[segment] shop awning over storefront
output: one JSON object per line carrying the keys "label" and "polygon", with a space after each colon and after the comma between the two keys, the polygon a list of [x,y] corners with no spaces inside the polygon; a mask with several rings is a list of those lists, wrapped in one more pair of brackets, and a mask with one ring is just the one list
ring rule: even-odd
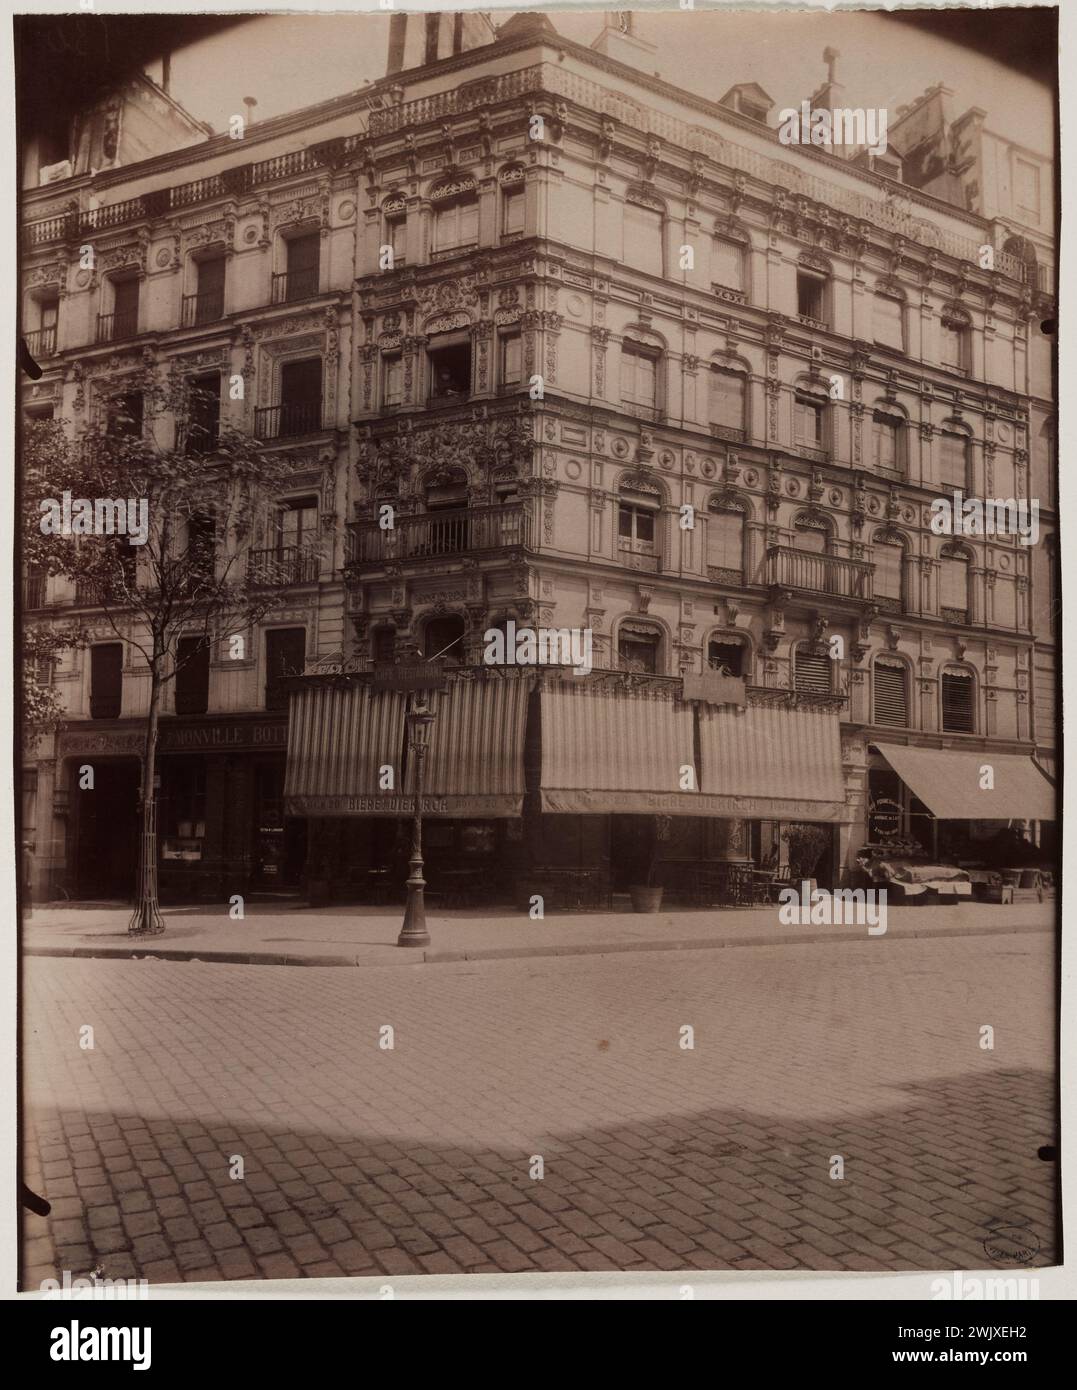
{"label": "shop awning over storefront", "polygon": [[[995,820],[1021,819],[1053,821],[1055,817],[1055,789],[1029,756],[969,750],[948,750],[875,743],[877,750],[906,785],[938,819]],[[990,766],[991,779],[985,771]],[[984,786],[989,779],[994,785]]]}
{"label": "shop awning over storefront", "polygon": [[846,812],[839,723],[837,713],[759,704],[745,707],[699,708],[702,793],[699,799],[699,814],[749,818],[839,822],[850,818]]}
{"label": "shop awning over storefront", "polygon": [[587,685],[567,683],[540,691],[542,756],[541,771],[541,807],[546,813],[701,814],[698,793],[681,785],[695,782],[693,708],[665,696],[653,698],[617,693],[591,693]]}
{"label": "shop awning over storefront", "polygon": [[[477,681],[452,680],[443,691],[431,694],[430,704],[436,715],[425,759],[424,780],[424,807],[428,798],[445,809],[424,810],[424,814],[481,818],[515,817],[521,813],[524,793],[524,744],[530,682],[524,678],[499,678]],[[409,794],[414,790],[414,767],[409,765],[406,788]]]}
{"label": "shop awning over storefront", "polygon": [[[291,694],[285,793],[285,813],[302,816],[411,816],[413,808],[413,767],[403,777],[406,696],[398,691],[376,690],[359,683],[345,687],[314,683]],[[528,686],[526,680],[451,681],[444,691],[429,693],[429,703],[436,717],[430,733],[425,762],[423,815],[435,817],[507,817],[520,815],[524,789],[523,752]],[[393,787],[381,788],[384,767],[393,769]]]}

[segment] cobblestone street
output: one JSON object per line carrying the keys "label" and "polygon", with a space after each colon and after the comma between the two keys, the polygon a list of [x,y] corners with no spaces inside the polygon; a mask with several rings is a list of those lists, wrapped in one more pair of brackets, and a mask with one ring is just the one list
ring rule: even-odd
{"label": "cobblestone street", "polygon": [[[52,1203],[51,1217],[24,1216],[24,1288],[65,1269],[161,1282],[311,1276],[582,1270],[983,1268],[1001,1263],[984,1252],[992,1231],[1019,1230],[1037,1265],[1053,1262],[1056,1164],[1037,1155],[1054,1144],[1054,938],[1030,934],[615,955],[347,969],[141,961],[30,959],[24,963],[24,1181]],[[994,1028],[994,1049],[981,1048],[981,1028]],[[93,1027],[93,1049],[79,1047],[84,1026]],[[844,1178],[831,1178],[834,1155],[844,1159]]]}

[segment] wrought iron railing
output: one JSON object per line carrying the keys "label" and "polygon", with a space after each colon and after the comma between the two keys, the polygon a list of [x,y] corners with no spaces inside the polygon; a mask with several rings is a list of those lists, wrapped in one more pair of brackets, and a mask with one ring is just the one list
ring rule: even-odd
{"label": "wrought iron railing", "polygon": [[25,336],[26,345],[30,355],[36,359],[52,356],[56,350],[57,333],[55,325],[28,332]]}
{"label": "wrought iron railing", "polygon": [[96,327],[96,342],[105,343],[136,336],[138,331],[138,309],[133,309],[98,315]]}
{"label": "wrought iron railing", "polygon": [[767,553],[767,583],[795,590],[861,600],[870,600],[872,596],[874,567],[872,563],[839,556],[801,550],[787,546],[772,546]]}
{"label": "wrought iron railing", "polygon": [[294,302],[316,296],[318,292],[319,280],[319,269],[316,265],[286,272],[276,273],[272,276],[271,303],[276,304]]}
{"label": "wrought iron railing", "polygon": [[185,328],[217,321],[223,317],[224,309],[224,294],[222,288],[204,293],[183,296],[181,324]]}
{"label": "wrought iron railing", "polygon": [[378,565],[409,559],[529,547],[530,519],[524,504],[507,505],[434,511],[411,516],[398,516],[392,529],[384,529],[376,522],[348,523],[346,559],[350,565]]}
{"label": "wrought iron railing", "polygon": [[318,401],[300,401],[255,409],[255,438],[266,440],[289,438],[317,432],[322,428],[322,403]]}
{"label": "wrought iron railing", "polygon": [[277,547],[252,550],[249,556],[248,572],[251,582],[266,585],[282,585],[315,582],[319,572],[319,556],[306,548],[294,546]]}

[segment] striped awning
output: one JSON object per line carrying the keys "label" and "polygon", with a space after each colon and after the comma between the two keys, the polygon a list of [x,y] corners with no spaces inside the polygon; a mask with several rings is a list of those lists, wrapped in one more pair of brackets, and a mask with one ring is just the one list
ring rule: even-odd
{"label": "striped awning", "polygon": [[1056,816],[1056,789],[1029,756],[970,750],[939,749],[877,743],[873,744],[905,784],[937,818],[967,820],[1054,820]]}
{"label": "striped awning", "polygon": [[[424,807],[428,799],[438,807],[423,814],[492,818],[515,817],[521,813],[524,791],[524,743],[530,681],[522,677],[482,680],[451,680],[443,691],[430,693],[429,704],[436,716],[430,735],[424,770]],[[409,763],[405,787],[409,794],[414,790],[414,765]]]}
{"label": "striped awning", "polygon": [[846,810],[838,715],[826,711],[750,704],[744,708],[699,706],[702,795],[698,798],[700,814],[753,818],[839,822],[853,818]]}
{"label": "striped awning", "polygon": [[[332,686],[312,683],[291,695],[284,809],[289,815],[407,817],[413,813],[414,765],[403,773],[406,696],[398,691],[373,690],[367,685]],[[423,815],[433,817],[514,817],[521,813],[524,788],[523,751],[529,683],[523,679],[449,682],[445,690],[430,693],[428,702],[436,717],[430,731],[424,771]]]}
{"label": "striped awning", "polygon": [[691,788],[695,786],[693,708],[671,698],[603,692],[591,693],[586,685],[567,682],[540,692],[542,755],[540,788],[542,811],[559,813],[700,814],[698,794]]}

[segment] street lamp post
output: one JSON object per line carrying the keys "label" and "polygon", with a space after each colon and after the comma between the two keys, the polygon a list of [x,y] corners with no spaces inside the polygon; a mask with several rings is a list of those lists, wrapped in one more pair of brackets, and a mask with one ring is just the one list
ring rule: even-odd
{"label": "street lamp post", "polygon": [[426,927],[421,833],[424,762],[430,732],[435,716],[419,695],[406,716],[409,749],[416,757],[416,774],[412,829],[412,842],[409,863],[410,874],[406,882],[407,898],[402,927],[397,940],[397,946],[424,947],[430,945],[430,937]]}

